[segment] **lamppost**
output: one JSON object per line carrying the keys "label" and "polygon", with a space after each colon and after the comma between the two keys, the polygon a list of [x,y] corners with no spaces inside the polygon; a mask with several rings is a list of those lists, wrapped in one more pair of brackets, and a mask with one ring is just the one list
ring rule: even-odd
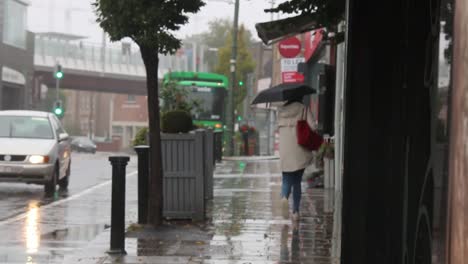
{"label": "lamppost", "polygon": [[[231,78],[228,93],[228,98],[226,116],[225,144],[225,154],[232,157],[234,148],[233,136],[234,130],[234,98],[233,94],[236,86],[236,77],[237,55],[237,43],[238,31],[239,9],[239,0],[235,0],[234,5],[235,3],[234,15],[232,45],[232,52],[230,62],[230,68]],[[232,0],[209,0],[212,1],[230,3],[232,3]]]}
{"label": "lamppost", "polygon": [[239,9],[239,0],[235,0],[235,8],[233,28],[233,36],[232,51],[230,63],[230,69],[231,75],[230,88],[228,91],[228,99],[226,119],[226,153],[229,157],[233,155],[234,144],[233,140],[234,126],[234,101],[233,103],[234,96],[233,96],[236,85],[236,77],[237,55],[237,44]]}

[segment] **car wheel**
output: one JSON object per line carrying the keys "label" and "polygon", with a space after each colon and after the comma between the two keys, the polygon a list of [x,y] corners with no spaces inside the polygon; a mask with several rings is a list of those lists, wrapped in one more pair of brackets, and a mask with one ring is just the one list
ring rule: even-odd
{"label": "car wheel", "polygon": [[59,180],[58,184],[59,184],[60,189],[65,190],[68,188],[70,175],[71,171],[71,160],[70,163],[67,169],[66,174],[63,178]]}
{"label": "car wheel", "polygon": [[56,189],[58,174],[58,170],[57,166],[54,170],[54,173],[52,177],[49,181],[45,183],[44,187],[44,191],[47,196],[51,196],[55,193]]}

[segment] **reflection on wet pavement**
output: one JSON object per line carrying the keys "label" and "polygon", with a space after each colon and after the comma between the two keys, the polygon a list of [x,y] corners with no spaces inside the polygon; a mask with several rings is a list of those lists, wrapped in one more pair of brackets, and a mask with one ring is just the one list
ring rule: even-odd
{"label": "reflection on wet pavement", "polygon": [[[0,211],[8,210],[8,206],[14,206],[17,210],[21,209],[20,204],[26,204],[23,212],[0,222],[0,263],[54,264],[76,263],[68,260],[80,249],[85,247],[100,234],[109,228],[110,218],[110,184],[103,182],[94,186],[92,190],[88,189],[82,193],[76,193],[83,190],[80,186],[84,187],[95,180],[87,182],[85,177],[92,178],[94,174],[86,175],[74,174],[76,181],[78,177],[83,177],[84,182],[70,189],[70,194],[66,191],[58,191],[52,198],[44,198],[42,186],[19,184],[1,184],[1,193],[7,193],[8,197],[1,201]],[[136,175],[132,174],[128,177],[127,193],[128,203],[136,202]],[[108,171],[110,166],[106,158],[102,157],[102,171]],[[129,208],[126,212],[130,219],[136,214],[135,209]],[[134,168],[134,163],[128,167],[128,172],[132,172]],[[89,173],[94,168],[88,168]]]}
{"label": "reflection on wet pavement", "polygon": [[38,208],[37,201],[32,201],[29,206],[28,213],[27,211],[26,226],[26,231],[25,229],[26,237],[26,252],[29,254],[37,253],[39,247],[40,239],[40,232],[38,229],[39,212]]}
{"label": "reflection on wet pavement", "polygon": [[334,211],[337,194],[333,190],[315,189],[306,189],[304,184],[301,208],[301,219],[297,224],[282,216],[280,195],[281,177],[278,161],[263,161],[247,162],[237,161],[225,162],[217,167],[215,179],[215,196],[209,207],[208,215],[209,223],[175,224],[154,230],[147,230],[132,233],[127,240],[127,257],[109,257],[102,263],[205,263],[209,264],[240,263],[289,263],[303,263],[326,264],[339,263],[339,255],[335,249],[339,247],[340,225],[333,219],[340,216]]}
{"label": "reflection on wet pavement", "polygon": [[[214,183],[215,193],[214,199],[209,202],[207,215],[208,221],[203,223],[179,222],[170,222],[158,229],[145,229],[139,233],[127,234],[126,249],[128,255],[119,257],[111,257],[106,254],[109,246],[110,200],[110,186],[106,185],[88,194],[63,202],[59,202],[40,207],[41,199],[30,202],[24,218],[8,222],[0,222],[0,263],[44,263],[48,264],[69,263],[89,264],[94,263],[182,263],[235,264],[278,263],[291,264],[298,263],[331,264],[339,263],[340,245],[339,241],[341,229],[340,218],[341,201],[339,194],[332,190],[316,189],[306,189],[304,183],[301,207],[301,220],[296,224],[283,217],[280,197],[281,177],[278,161],[274,160],[255,161],[226,161],[217,166]],[[126,224],[135,223],[137,214],[136,176],[127,176],[127,201]]]}

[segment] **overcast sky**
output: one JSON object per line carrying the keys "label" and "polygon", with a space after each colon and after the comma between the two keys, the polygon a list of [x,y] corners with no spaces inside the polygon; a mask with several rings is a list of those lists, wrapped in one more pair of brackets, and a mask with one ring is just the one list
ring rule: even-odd
{"label": "overcast sky", "polygon": [[[28,20],[29,30],[36,32],[43,32],[47,31],[64,32],[89,37],[89,41],[94,42],[101,42],[102,36],[102,31],[95,22],[95,17],[92,11],[91,0],[30,0],[31,4],[28,10]],[[228,4],[229,0],[206,0],[206,4],[198,14],[191,16],[188,24],[184,26],[178,34],[179,37],[202,32],[207,29],[207,23],[216,18],[228,18],[232,20],[234,11],[234,4]],[[256,23],[270,20],[271,14],[263,13],[263,9],[271,7],[271,0],[240,0],[240,14],[239,19],[240,23],[244,23],[256,36],[254,25]],[[286,0],[276,0],[277,4]],[[69,13],[69,19],[66,18]]]}

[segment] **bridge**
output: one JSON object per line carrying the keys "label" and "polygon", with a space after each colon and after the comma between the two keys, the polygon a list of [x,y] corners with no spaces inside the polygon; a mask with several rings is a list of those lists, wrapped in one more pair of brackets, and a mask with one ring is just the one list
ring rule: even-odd
{"label": "bridge", "polygon": [[[53,74],[56,63],[61,63],[65,76],[60,83],[60,88],[79,90],[142,95],[146,95],[146,72],[140,53],[136,46],[121,41],[120,46],[116,45],[109,46],[86,42],[84,37],[74,35],[58,33],[36,33],[35,40],[35,50],[34,59],[35,69],[34,78],[41,84],[51,87],[55,87],[55,81]],[[189,59],[186,55],[168,56],[160,55],[159,68],[158,74],[160,78],[168,71],[190,70]]]}

